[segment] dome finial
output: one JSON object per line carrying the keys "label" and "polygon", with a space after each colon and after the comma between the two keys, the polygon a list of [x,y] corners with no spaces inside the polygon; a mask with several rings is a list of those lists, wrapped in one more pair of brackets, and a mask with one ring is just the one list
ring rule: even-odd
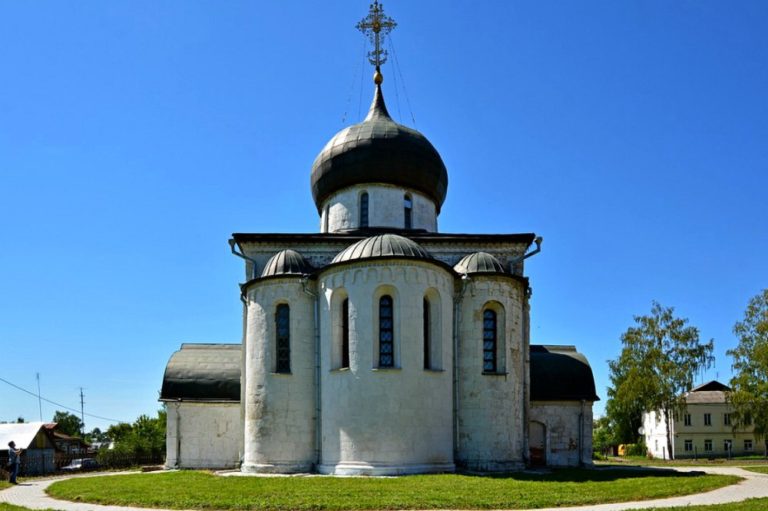
{"label": "dome finial", "polygon": [[398,24],[390,17],[384,14],[383,9],[383,4],[379,4],[377,0],[370,5],[369,14],[356,25],[356,28],[368,37],[374,49],[368,52],[368,58],[370,63],[375,66],[374,83],[379,86],[383,80],[383,76],[380,69],[381,64],[385,63],[388,55],[387,51],[382,48],[384,37],[390,33]]}

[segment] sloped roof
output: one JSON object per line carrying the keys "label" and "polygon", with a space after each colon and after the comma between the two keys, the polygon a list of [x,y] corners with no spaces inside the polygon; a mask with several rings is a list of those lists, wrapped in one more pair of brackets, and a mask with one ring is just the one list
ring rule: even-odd
{"label": "sloped roof", "polygon": [[727,392],[731,390],[729,387],[715,380],[695,387],[685,395],[686,404],[721,404],[727,402]]}
{"label": "sloped roof", "polygon": [[587,359],[572,346],[530,345],[530,379],[531,383],[530,396],[531,401],[570,401],[575,400],[598,401],[600,397],[596,395],[593,373]]}
{"label": "sloped roof", "polygon": [[0,424],[0,451],[7,450],[9,441],[14,441],[17,448],[28,449],[39,432],[45,423],[43,422],[33,422],[29,423],[22,423]]}
{"label": "sloped roof", "polygon": [[161,401],[191,400],[198,401],[229,401],[240,402],[241,344],[195,344],[185,343],[171,357],[166,367],[160,397]]}

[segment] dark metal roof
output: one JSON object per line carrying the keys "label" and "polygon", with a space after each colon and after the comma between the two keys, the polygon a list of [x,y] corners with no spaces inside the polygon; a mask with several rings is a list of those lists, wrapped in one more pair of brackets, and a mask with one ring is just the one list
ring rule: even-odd
{"label": "dark metal roof", "polygon": [[485,252],[477,252],[464,257],[454,266],[454,270],[458,273],[466,274],[479,273],[505,273],[505,269],[498,259],[492,255]]}
{"label": "dark metal roof", "polygon": [[586,358],[575,350],[574,346],[556,346],[530,345],[530,361],[531,401],[570,401],[575,400],[598,401],[592,370]]}
{"label": "dark metal roof", "polygon": [[402,236],[394,234],[384,234],[364,239],[348,247],[335,256],[331,264],[354,260],[384,257],[397,257],[432,260],[433,258],[428,252],[415,242]]}
{"label": "dark metal roof", "polygon": [[715,391],[730,392],[731,388],[724,384],[716,380],[713,380],[709,382],[698,386],[690,390],[690,392]]}
{"label": "dark metal roof", "polygon": [[343,129],[330,140],[316,158],[312,166],[311,183],[313,197],[319,211],[324,200],[337,191],[352,185],[368,183],[385,183],[414,189],[425,194],[434,201],[439,212],[447,193],[448,177],[446,168],[438,152],[422,134],[415,130],[394,122],[387,111],[380,85],[377,85],[369,113],[363,122]]}
{"label": "dark metal roof", "polygon": [[166,367],[161,392],[160,400],[228,401],[240,402],[241,351],[241,344],[191,344],[185,343],[171,357]]}
{"label": "dark metal roof", "polygon": [[261,277],[265,277],[281,275],[305,275],[313,272],[315,270],[312,267],[300,253],[290,249],[286,249],[279,252],[270,258],[267,262],[262,272]]}
{"label": "dark metal roof", "polygon": [[[279,243],[312,243],[323,244],[331,242],[354,242],[379,233],[378,229],[365,229],[352,232],[336,233],[233,233],[232,238],[238,243],[256,242]],[[530,246],[536,235],[532,233],[506,234],[474,234],[452,233],[427,233],[399,230],[410,238],[419,242],[440,243],[471,243],[475,242],[486,243],[525,243]]]}

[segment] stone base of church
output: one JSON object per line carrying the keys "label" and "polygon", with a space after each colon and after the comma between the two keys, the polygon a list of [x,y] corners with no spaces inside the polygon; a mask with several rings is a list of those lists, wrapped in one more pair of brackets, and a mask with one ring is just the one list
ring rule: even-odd
{"label": "stone base of church", "polygon": [[526,468],[525,464],[523,460],[464,460],[456,463],[457,467],[461,470],[465,471],[486,473],[491,472],[513,472],[523,470]]}
{"label": "stone base of church", "polygon": [[455,472],[456,466],[452,463],[416,464],[404,464],[400,465],[388,464],[374,464],[362,462],[342,462],[335,464],[321,464],[317,467],[317,471],[322,474],[334,475],[351,476],[361,475],[366,476],[387,476],[417,474]]}
{"label": "stone base of church", "polygon": [[241,466],[241,472],[245,473],[260,474],[284,474],[309,473],[313,471],[313,463],[309,462],[300,462],[298,463],[243,463]]}

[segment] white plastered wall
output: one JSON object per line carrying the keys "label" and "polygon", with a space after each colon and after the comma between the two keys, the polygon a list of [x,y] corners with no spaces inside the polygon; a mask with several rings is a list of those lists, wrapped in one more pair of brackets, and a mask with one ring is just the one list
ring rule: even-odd
{"label": "white plastered wall", "polygon": [[[333,267],[321,274],[318,283],[321,295],[321,320],[322,456],[319,471],[323,473],[376,475],[450,471],[454,469],[452,437],[452,343],[451,339],[453,276],[446,270],[431,263],[411,260],[389,260],[385,261],[368,261]],[[377,368],[377,309],[379,297],[385,293],[391,295],[394,301],[395,369]],[[423,296],[428,292],[440,294],[439,337],[440,348],[435,370],[424,369],[423,352]],[[349,298],[349,321],[350,367],[340,370],[334,362],[338,338],[334,335],[333,320],[341,300],[333,298],[335,293]]]}
{"label": "white plastered wall", "polygon": [[238,467],[243,447],[243,427],[241,417],[240,403],[212,402],[167,402],[166,444],[167,448],[166,468],[175,468],[231,469]]}
{"label": "white plastered wall", "polygon": [[334,232],[343,230],[356,229],[360,227],[360,197],[364,192],[368,193],[369,201],[369,227],[386,227],[404,229],[404,197],[407,193],[412,198],[412,229],[423,229],[429,232],[437,232],[437,216],[436,207],[433,201],[424,195],[417,191],[385,184],[366,184],[346,188],[332,195],[325,200],[321,208],[320,232]]}
{"label": "white plastered wall", "polygon": [[560,467],[570,467],[592,464],[592,402],[568,401],[532,401],[530,405],[530,413],[529,420],[545,424],[545,453],[547,466]]}
{"label": "white plastered wall", "polygon": [[[526,372],[524,351],[527,344],[523,305],[524,301],[525,284],[508,278],[477,274],[464,281],[465,288],[461,295],[459,323],[459,385],[458,464],[474,470],[510,470],[520,468],[524,465],[525,436],[524,413],[525,399],[523,381]],[[483,373],[483,311],[487,306],[497,312],[498,343],[497,354],[498,365],[496,373]]]}
{"label": "white plastered wall", "polygon": [[[315,355],[313,298],[304,292],[301,278],[276,278],[253,283],[247,293],[247,315],[244,356],[245,391],[244,396],[244,454],[242,472],[310,472],[315,460]],[[286,302],[290,307],[290,374],[276,374],[275,313],[277,305]]]}

